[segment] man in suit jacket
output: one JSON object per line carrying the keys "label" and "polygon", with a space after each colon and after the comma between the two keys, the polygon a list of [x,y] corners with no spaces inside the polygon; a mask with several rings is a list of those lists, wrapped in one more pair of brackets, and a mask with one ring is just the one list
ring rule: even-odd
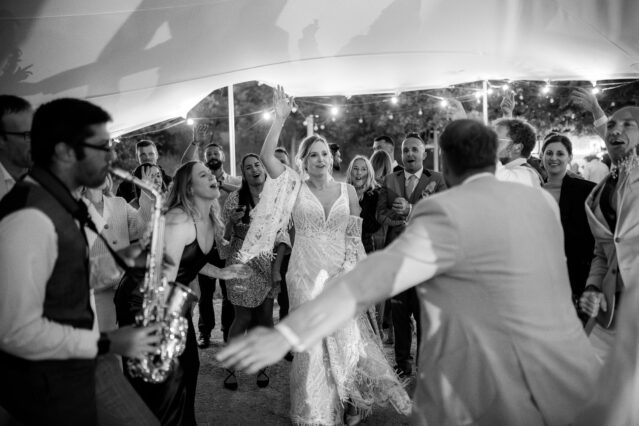
{"label": "man in suit jacket", "polygon": [[586,212],[590,227],[595,239],[595,252],[585,290],[580,302],[581,307],[592,317],[597,316],[597,324],[592,331],[591,340],[602,359],[607,356],[615,340],[615,313],[625,289],[631,285],[631,280],[637,280],[639,272],[637,257],[639,253],[639,215],[637,207],[639,203],[639,161],[636,150],[639,143],[639,107],[626,107],[615,112],[609,121],[605,141],[613,164],[611,173],[596,186],[586,201]]}
{"label": "man in suit jacket", "polygon": [[[413,207],[418,201],[446,188],[442,174],[423,168],[423,162],[426,157],[425,144],[417,133],[409,133],[402,144],[402,159],[405,169],[390,174],[384,177],[378,199],[377,210],[377,219],[380,224],[387,226],[386,245],[390,243],[403,232]],[[396,370],[402,375],[410,375],[412,371],[410,356],[412,337],[410,316],[414,317],[417,325],[418,349],[421,339],[420,326],[419,303],[415,289],[411,288],[391,299],[392,318],[394,335]]]}
{"label": "man in suit jacket", "polygon": [[575,313],[571,300],[557,205],[548,193],[514,183],[498,181],[494,176],[497,141],[495,133],[475,120],[460,120],[449,124],[440,139],[445,178],[451,189],[423,200],[417,206],[406,231],[391,245],[361,261],[355,269],[330,281],[321,295],[293,312],[273,329],[258,328],[217,354],[225,366],[236,365],[251,372],[277,361],[290,349],[303,350],[338,329],[342,323],[369,305],[417,285],[422,309],[423,344],[419,360],[420,367],[413,404],[413,425],[570,425],[580,407],[590,398],[600,365]]}

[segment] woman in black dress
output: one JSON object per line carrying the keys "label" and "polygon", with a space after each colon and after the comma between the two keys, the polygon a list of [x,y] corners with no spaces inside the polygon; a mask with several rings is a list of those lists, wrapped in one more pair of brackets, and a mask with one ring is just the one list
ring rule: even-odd
{"label": "woman in black dress", "polygon": [[569,277],[574,301],[577,301],[584,289],[589,272],[594,250],[594,238],[589,226],[585,210],[585,200],[596,185],[592,182],[576,177],[570,176],[567,172],[572,156],[572,144],[568,137],[557,133],[551,133],[545,138],[542,149],[542,161],[549,176],[543,186],[555,199],[559,206],[561,221],[564,233],[564,243]]}
{"label": "woman in black dress", "polygon": [[[193,161],[184,164],[177,170],[166,201],[167,208],[164,238],[166,255],[171,259],[180,259],[175,264],[166,267],[164,273],[168,280],[177,282],[187,286],[193,281],[198,272],[214,275],[215,268],[211,266],[219,260],[218,248],[223,246],[223,225],[220,218],[217,200],[219,193],[217,181],[208,168],[201,162]],[[194,404],[196,386],[199,367],[199,360],[194,329],[189,311],[187,315],[188,327],[186,347],[179,359],[179,364],[170,374],[165,382],[158,384],[145,383],[142,379],[130,377],[125,370],[133,386],[163,425],[195,425]],[[144,277],[126,274],[115,296],[118,322],[120,326],[133,323],[136,315],[142,307],[142,296],[138,288]]]}

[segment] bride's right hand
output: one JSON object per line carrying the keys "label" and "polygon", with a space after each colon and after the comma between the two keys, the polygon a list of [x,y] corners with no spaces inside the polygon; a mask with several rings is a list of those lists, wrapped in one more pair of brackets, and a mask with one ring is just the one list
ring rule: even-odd
{"label": "bride's right hand", "polygon": [[273,100],[273,104],[276,117],[277,118],[283,119],[287,118],[291,111],[294,100],[286,95],[282,86],[278,85],[274,90]]}

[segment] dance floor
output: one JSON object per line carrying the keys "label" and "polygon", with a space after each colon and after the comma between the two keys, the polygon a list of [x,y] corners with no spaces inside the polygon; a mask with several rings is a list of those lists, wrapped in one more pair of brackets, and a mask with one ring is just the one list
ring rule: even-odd
{"label": "dance floor", "polygon": [[[289,403],[289,362],[283,360],[267,370],[271,379],[268,387],[262,390],[255,385],[255,375],[238,374],[239,388],[236,392],[223,389],[222,383],[227,373],[213,357],[223,346],[220,328],[221,299],[215,299],[214,303],[216,320],[216,326],[213,332],[210,347],[200,351],[200,368],[195,407],[198,425],[258,425],[262,426],[291,425],[288,417]],[[384,425],[408,425],[408,418],[397,413],[391,408],[376,408],[365,424],[369,426]],[[392,362],[393,350],[391,345],[384,345],[387,358]],[[198,310],[196,306],[194,314],[194,323],[197,324]],[[275,310],[275,320],[279,309],[276,303]],[[412,382],[408,391],[413,392]],[[414,357],[415,341],[412,348]]]}

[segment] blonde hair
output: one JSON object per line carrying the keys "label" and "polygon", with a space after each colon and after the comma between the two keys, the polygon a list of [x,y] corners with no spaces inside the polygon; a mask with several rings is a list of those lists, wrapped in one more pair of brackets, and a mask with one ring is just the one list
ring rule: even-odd
{"label": "blonde hair", "polygon": [[[192,185],[192,175],[193,167],[197,164],[201,164],[206,167],[201,161],[190,161],[179,167],[175,174],[169,189],[165,204],[167,210],[178,208],[182,210],[194,220],[198,219],[202,219],[198,211],[195,206],[191,189]],[[221,209],[218,200],[214,200],[210,214],[214,227],[216,237],[222,237],[224,230],[224,225],[221,218]]]}
{"label": "blonde hair", "polygon": [[[307,175],[305,164],[310,154],[310,150],[313,144],[317,142],[322,142],[325,146],[328,153],[331,154],[330,147],[326,139],[319,135],[316,134],[309,136],[302,140],[295,158],[295,161],[300,173],[303,177]],[[330,174],[332,174],[333,164],[333,156],[329,154],[329,165],[328,169]]]}
{"label": "blonde hair", "polygon": [[364,185],[364,190],[366,191],[370,189],[376,188],[380,186],[375,177],[375,172],[372,165],[371,161],[363,155],[356,155],[350,163],[348,167],[346,179],[346,183],[353,185],[352,172],[354,165],[357,160],[363,160],[366,166],[367,170],[367,174],[366,181]]}
{"label": "blonde hair", "polygon": [[390,156],[387,152],[382,150],[378,150],[373,153],[370,160],[372,166],[374,170],[374,175],[376,176],[378,170],[380,174],[379,178],[383,177],[393,172],[392,167],[392,161]]}

